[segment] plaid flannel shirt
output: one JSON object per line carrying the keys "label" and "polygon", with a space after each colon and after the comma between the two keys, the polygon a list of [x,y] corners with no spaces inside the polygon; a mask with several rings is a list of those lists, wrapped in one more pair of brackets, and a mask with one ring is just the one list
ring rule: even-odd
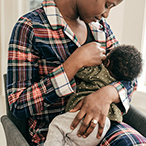
{"label": "plaid flannel shirt", "polygon": [[[8,57],[8,63],[7,76],[8,80],[7,87],[8,98],[11,110],[14,115],[18,118],[28,118],[29,127],[29,131],[32,138],[32,142],[36,143],[38,145],[44,142],[48,130],[48,126],[52,119],[59,114],[63,113],[65,106],[70,95],[75,92],[76,84],[73,78],[69,83],[69,81],[62,65],[62,64],[71,54],[75,49],[81,46],[78,40],[74,34],[66,23],[55,4],[53,0],[46,0],[42,3],[42,7],[27,14],[21,17],[18,21],[14,27],[9,44]],[[100,22],[94,23],[89,24],[91,30],[95,39],[107,52],[114,47],[118,45],[118,43],[108,25],[103,18]],[[132,82],[114,82],[112,85],[116,88],[119,93],[121,100],[121,109],[124,112],[128,110],[129,106],[129,102],[131,98],[133,92],[136,88],[137,85],[136,80]]]}

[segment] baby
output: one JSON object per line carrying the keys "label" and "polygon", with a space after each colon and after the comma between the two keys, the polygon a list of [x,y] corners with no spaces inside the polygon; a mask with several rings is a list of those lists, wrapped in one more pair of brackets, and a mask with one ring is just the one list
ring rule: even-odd
{"label": "baby", "polygon": [[47,137],[44,146],[83,146],[81,145],[88,146],[97,146],[100,142],[102,138],[103,138],[110,127],[110,120],[113,121],[122,122],[122,114],[119,108],[113,102],[110,106],[109,112],[107,117],[106,120],[104,129],[101,138],[99,139],[96,138],[97,133],[98,129],[98,123],[94,123],[97,124],[93,131],[87,138],[79,137],[77,136],[77,132],[79,129],[83,120],[79,123],[77,127],[73,130],[70,129],[70,126],[75,117],[79,111],[75,112],[67,112],[69,111],[75,107],[79,101],[81,101],[84,97],[101,88],[116,81],[122,81],[120,80],[126,81],[130,81],[137,77],[140,73],[142,69],[142,60],[140,52],[133,46],[127,45],[122,45],[112,49],[105,60],[104,60],[102,64],[95,67],[84,67],[80,69],[77,73],[75,77],[77,85],[77,89],[75,94],[71,95],[69,99],[65,109],[66,113],[55,117],[49,126],[49,129]]}

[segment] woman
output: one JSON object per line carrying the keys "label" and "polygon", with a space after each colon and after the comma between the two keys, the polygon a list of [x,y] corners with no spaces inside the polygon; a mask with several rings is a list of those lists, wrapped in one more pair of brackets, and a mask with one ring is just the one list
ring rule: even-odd
{"label": "woman", "polygon": [[[70,95],[75,92],[75,81],[74,77],[78,70],[83,67],[99,65],[106,58],[105,54],[111,49],[118,44],[109,26],[102,17],[107,18],[111,8],[119,4],[123,0],[51,0],[44,0],[42,7],[21,17],[16,24],[13,31],[9,45],[8,62],[8,95],[10,107],[13,114],[18,118],[28,118],[29,130],[31,137],[32,145],[40,145],[44,143],[46,137],[48,125],[55,116],[64,112],[64,109]],[[97,135],[97,139],[101,136],[110,104],[113,102],[120,108],[122,113],[126,112],[129,107],[129,103],[132,93],[136,87],[136,81],[130,82],[115,82],[114,84],[106,86],[84,98],[72,111],[73,112],[80,109],[80,111],[74,120],[70,129],[74,129],[82,118],[85,117],[83,123],[78,132],[78,136],[87,137],[93,130],[97,122],[99,123],[99,130]],[[114,123],[100,145],[110,143],[110,145],[115,143],[122,146],[127,144],[127,140],[132,146],[134,142],[138,144],[145,142],[145,139],[140,135],[129,134],[127,137],[127,133],[122,130],[128,128],[125,125]],[[128,137],[134,137],[134,141]],[[114,139],[116,136],[118,137],[116,141]],[[140,142],[136,137],[140,137]],[[132,131],[130,127],[127,130]],[[119,131],[118,135],[115,131]]]}

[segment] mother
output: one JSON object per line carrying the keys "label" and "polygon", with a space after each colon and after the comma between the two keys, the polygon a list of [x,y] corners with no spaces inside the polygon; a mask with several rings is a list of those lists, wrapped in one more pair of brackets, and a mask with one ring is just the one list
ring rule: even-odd
{"label": "mother", "polygon": [[[21,17],[16,24],[13,30],[9,45],[8,58],[8,68],[7,72],[8,76],[8,97],[11,110],[14,115],[18,118],[28,118],[30,136],[32,141],[31,145],[43,145],[47,132],[47,127],[54,117],[63,112],[69,96],[75,92],[75,75],[79,69],[83,67],[99,65],[106,58],[105,53],[108,53],[114,46],[119,45],[108,25],[104,19],[108,17],[110,9],[123,1],[121,0],[44,0],[42,7]],[[71,125],[71,129],[74,129],[82,118],[85,117],[85,118],[78,132],[78,136],[86,137],[91,133],[95,126],[91,121],[93,120],[98,122],[100,127],[97,135],[98,139],[101,136],[110,104],[113,102],[120,108],[122,113],[125,113],[128,109],[132,94],[136,87],[136,80],[132,82],[116,82],[111,85],[106,86],[84,98],[71,112],[81,109]],[[120,146],[146,144],[146,140],[138,133],[124,123],[120,124],[113,122],[110,129],[100,145],[116,145]]]}

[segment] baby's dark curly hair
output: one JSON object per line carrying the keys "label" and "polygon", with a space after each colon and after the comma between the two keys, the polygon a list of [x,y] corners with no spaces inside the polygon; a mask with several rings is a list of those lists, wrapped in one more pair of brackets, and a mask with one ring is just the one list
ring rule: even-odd
{"label": "baby's dark curly hair", "polygon": [[116,80],[121,80],[130,81],[137,77],[140,73],[142,70],[142,59],[141,54],[134,46],[128,45],[122,45],[117,47],[116,47],[112,50],[110,52],[108,56],[107,57],[110,61],[109,69],[113,75]]}

